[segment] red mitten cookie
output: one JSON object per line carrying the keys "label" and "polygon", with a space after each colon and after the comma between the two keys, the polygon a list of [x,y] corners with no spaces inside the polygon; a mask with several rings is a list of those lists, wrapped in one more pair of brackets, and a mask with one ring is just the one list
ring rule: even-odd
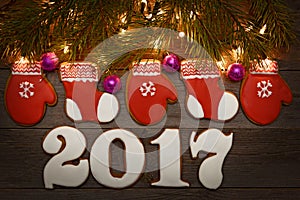
{"label": "red mitten cookie", "polygon": [[276,61],[265,60],[260,63],[255,63],[250,67],[250,72],[245,79],[242,85],[240,95],[240,100],[244,111],[247,117],[252,121],[256,123],[261,125],[265,125],[270,123],[274,121],[279,115],[282,103],[286,104],[290,104],[292,101],[292,94],[286,82],[282,79],[278,73],[278,66]]}
{"label": "red mitten cookie", "polygon": [[212,61],[196,59],[195,60],[190,59],[182,61],[181,66],[181,75],[185,83],[187,90],[187,103],[186,107],[190,114],[195,118],[205,118],[215,120],[227,120],[233,118],[237,112],[239,106],[238,101],[235,95],[231,93],[225,91],[219,88],[219,83],[220,73],[218,68],[214,62]]}
{"label": "red mitten cookie", "polygon": [[65,107],[67,115],[74,121],[80,121],[109,122],[113,120],[118,113],[119,109],[119,104],[117,99],[114,95],[98,91],[97,86],[99,79],[99,69],[91,63],[62,63],[60,70],[61,79],[63,83],[66,93],[66,100]]}
{"label": "red mitten cookie", "polygon": [[44,115],[46,107],[46,104],[51,105],[55,105],[57,98],[56,93],[50,82],[42,75],[41,66],[39,63],[30,63],[25,61],[21,61],[14,64],[12,68],[12,73],[9,79],[8,79],[5,96],[5,102],[7,110],[12,119],[16,122],[22,125],[33,125],[41,121]]}
{"label": "red mitten cookie", "polygon": [[150,59],[148,60],[142,60],[138,63],[134,61],[133,66],[128,77],[126,93],[127,91],[127,105],[131,115],[136,121],[144,125],[149,125],[154,124],[160,122],[165,115],[168,101],[171,103],[177,101],[177,92],[175,86],[171,82],[165,75],[161,74],[161,63],[157,60]]}

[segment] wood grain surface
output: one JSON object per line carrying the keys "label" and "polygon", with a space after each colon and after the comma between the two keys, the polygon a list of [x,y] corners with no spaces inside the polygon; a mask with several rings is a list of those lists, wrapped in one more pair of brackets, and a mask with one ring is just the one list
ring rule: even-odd
{"label": "wood grain surface", "polygon": [[[65,91],[56,72],[47,74],[48,80],[53,84],[58,96],[58,103],[53,107],[48,107],[42,121],[35,126],[25,127],[18,125],[10,118],[5,109],[4,94],[7,80],[10,75],[10,69],[5,66],[0,66],[0,179],[0,199],[149,199],[257,199],[300,199],[300,86],[300,46],[296,43],[288,53],[282,55],[279,62],[280,74],[290,87],[293,94],[293,101],[291,105],[282,107],[280,115],[275,122],[266,126],[259,126],[248,120],[241,108],[235,118],[225,123],[213,122],[206,120],[196,120],[191,117],[180,104],[184,105],[186,90],[178,75],[168,75],[175,85],[179,94],[179,103],[168,105],[167,116],[161,123],[146,128],[133,122],[127,109],[124,97],[125,87],[116,95],[120,102],[120,112],[116,120],[110,123],[101,125],[93,123],[73,123],[66,115],[64,111]],[[160,134],[164,128],[179,128],[182,144],[182,179],[190,183],[191,188],[165,188],[151,187],[150,183],[158,179],[159,174],[157,170],[144,173],[139,180],[132,187],[121,190],[117,190],[103,187],[90,175],[85,183],[77,188],[66,188],[58,186],[53,190],[45,190],[42,175],[44,166],[51,157],[42,150],[42,138],[53,128],[62,125],[72,126],[80,129],[87,139],[87,149],[82,158],[88,158],[90,149],[97,137],[105,131],[120,127],[131,131],[140,137],[145,147],[146,153],[154,152],[154,156],[146,156],[146,169],[153,167],[158,167],[158,157],[157,152],[158,146],[149,143]],[[188,145],[189,137],[192,131],[202,132],[208,128],[219,128],[225,133],[234,132],[234,139],[232,148],[225,160],[223,167],[224,181],[217,191],[205,189],[198,180],[198,169],[203,159],[192,159]],[[238,97],[241,84],[229,81],[226,77],[222,77],[225,89],[231,91]],[[299,15],[300,1],[287,0],[288,5]],[[122,156],[118,156],[114,162],[116,166],[121,164]],[[299,33],[300,18],[296,18],[297,26],[297,33]],[[121,78],[124,87],[127,77],[125,73]],[[116,155],[120,154],[117,148],[113,150]],[[101,83],[98,87],[101,91]]]}

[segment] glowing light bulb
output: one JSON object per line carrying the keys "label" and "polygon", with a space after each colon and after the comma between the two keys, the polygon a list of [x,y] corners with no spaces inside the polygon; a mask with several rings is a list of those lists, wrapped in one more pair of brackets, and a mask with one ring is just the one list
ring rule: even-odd
{"label": "glowing light bulb", "polygon": [[167,12],[161,9],[159,9],[159,13],[158,11],[157,15],[161,15]]}
{"label": "glowing light bulb", "polygon": [[120,19],[123,24],[127,23],[126,22],[126,14],[124,13],[125,14],[121,15]]}
{"label": "glowing light bulb", "polygon": [[191,11],[190,14],[190,18],[192,19],[194,15],[193,11]]}
{"label": "glowing light bulb", "polygon": [[261,29],[259,32],[260,34],[264,34],[266,30],[267,26],[266,23]]}
{"label": "glowing light bulb", "polygon": [[179,32],[179,37],[181,38],[185,37],[185,33],[183,32]]}
{"label": "glowing light bulb", "polygon": [[[224,61],[217,61],[216,63],[219,69],[223,72],[227,71],[225,69],[225,65]],[[222,58],[222,60],[223,60],[223,59]]]}
{"label": "glowing light bulb", "polygon": [[29,63],[28,59],[22,56],[19,61],[15,62],[21,64]]}
{"label": "glowing light bulb", "polygon": [[253,28],[253,26],[251,24],[250,26],[245,28],[246,33],[247,32],[250,32]]}
{"label": "glowing light bulb", "polygon": [[237,46],[239,47],[236,49],[236,54],[240,55],[241,54],[243,53],[243,48],[242,50],[241,46]]}
{"label": "glowing light bulb", "polygon": [[151,19],[152,18],[152,14],[150,14],[146,16],[147,19]]}
{"label": "glowing light bulb", "polygon": [[63,49],[64,54],[67,54],[69,51],[69,46],[65,45],[67,46],[64,46],[64,51]]}
{"label": "glowing light bulb", "polygon": [[127,31],[125,29],[121,29],[121,34],[123,34]]}

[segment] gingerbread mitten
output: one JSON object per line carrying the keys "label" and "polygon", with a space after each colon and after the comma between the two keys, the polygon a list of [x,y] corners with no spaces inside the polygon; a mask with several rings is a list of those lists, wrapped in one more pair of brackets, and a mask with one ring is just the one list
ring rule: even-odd
{"label": "gingerbread mitten", "polygon": [[127,88],[127,105],[131,115],[136,121],[144,125],[149,125],[157,123],[161,121],[165,115],[168,101],[171,103],[177,101],[177,92],[175,87],[167,77],[161,73],[161,65],[160,61],[151,59],[147,60],[146,59],[139,62],[134,62],[132,68],[128,77]]}
{"label": "gingerbread mitten", "polygon": [[237,112],[239,106],[238,101],[235,95],[229,92],[225,91],[219,87],[219,83],[220,73],[218,68],[214,62],[212,61],[196,59],[190,59],[182,61],[181,66],[181,75],[185,83],[187,90],[187,101],[186,105],[187,109],[191,115],[195,118],[205,118],[215,120],[227,120],[233,118]]}
{"label": "gingerbread mitten", "polygon": [[90,63],[62,63],[60,70],[61,79],[63,83],[66,93],[66,102],[65,106],[68,117],[75,121],[79,121],[110,122],[115,118],[118,113],[119,109],[119,104],[117,99],[114,95],[106,93],[101,92],[97,90],[97,84],[99,80],[99,71],[97,67]]}
{"label": "gingerbread mitten", "polygon": [[286,82],[282,79],[278,73],[278,66],[277,62],[273,61],[267,59],[259,63],[255,62],[250,68],[250,72],[245,79],[242,85],[240,93],[240,98],[242,107],[247,117],[253,122],[261,125],[265,125],[270,123],[274,121],[278,116],[280,112],[281,108],[281,104],[290,104],[292,101],[292,95],[291,91]]}
{"label": "gingerbread mitten", "polygon": [[9,79],[8,79],[5,96],[5,102],[7,110],[12,119],[16,122],[22,125],[33,125],[41,121],[45,113],[46,105],[55,105],[57,98],[56,93],[50,82],[48,81],[46,77],[42,75],[41,65],[38,63],[30,63],[27,61],[22,61],[15,63],[12,67],[12,73]]}

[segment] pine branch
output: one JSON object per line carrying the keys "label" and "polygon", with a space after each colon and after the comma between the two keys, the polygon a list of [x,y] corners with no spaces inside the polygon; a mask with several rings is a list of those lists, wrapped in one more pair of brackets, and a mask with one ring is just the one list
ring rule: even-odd
{"label": "pine branch", "polygon": [[[255,17],[256,26],[263,27],[265,24],[267,28],[265,34],[267,39],[267,43],[269,43],[264,45],[269,45],[269,49],[279,49],[283,47],[289,48],[291,43],[296,37],[292,27],[294,23],[292,15],[290,11],[284,1],[280,0],[257,1],[251,0],[252,5],[250,9],[250,13]],[[271,52],[266,52],[269,53]]]}
{"label": "pine branch", "polygon": [[[239,46],[243,51],[239,58],[242,62],[247,63],[252,59],[268,56],[276,56],[276,51],[283,47],[289,47],[295,36],[291,14],[283,0],[262,1],[258,0],[200,0],[149,0],[148,10],[144,12],[140,0],[122,0],[118,1],[104,0],[83,1],[75,0],[54,0],[41,2],[32,0],[20,1],[5,7],[5,11],[1,11],[1,17],[5,18],[4,22],[0,23],[0,53],[4,59],[16,59],[19,55],[24,55],[33,59],[39,59],[40,55],[47,51],[56,51],[61,61],[76,60],[84,59],[90,51],[103,41],[124,30],[145,27],[160,27],[185,32],[190,39],[199,42],[215,60],[220,60],[224,57],[232,56],[232,49]],[[260,34],[260,29],[266,24],[265,34]],[[65,45],[69,46],[69,53],[64,53]],[[136,58],[141,57],[135,52]]]}

